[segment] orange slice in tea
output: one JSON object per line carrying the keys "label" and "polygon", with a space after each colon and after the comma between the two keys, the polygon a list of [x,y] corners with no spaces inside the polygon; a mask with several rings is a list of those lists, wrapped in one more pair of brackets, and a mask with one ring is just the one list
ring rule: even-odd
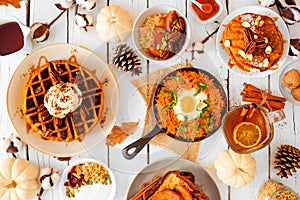
{"label": "orange slice in tea", "polygon": [[233,138],[235,142],[239,145],[244,148],[251,148],[256,146],[260,142],[262,135],[260,128],[255,124],[251,122],[241,122],[234,127],[233,134]]}

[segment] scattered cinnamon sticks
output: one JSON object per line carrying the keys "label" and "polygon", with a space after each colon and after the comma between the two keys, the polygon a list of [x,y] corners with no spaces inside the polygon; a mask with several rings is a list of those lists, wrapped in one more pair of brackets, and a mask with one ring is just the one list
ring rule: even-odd
{"label": "scattered cinnamon sticks", "polygon": [[286,99],[285,98],[273,95],[271,93],[256,87],[255,86],[250,84],[245,83],[243,84],[244,88],[243,91],[241,93],[242,99],[243,101],[255,103],[255,104],[260,105],[266,108],[270,111],[281,110],[279,109],[284,109]]}

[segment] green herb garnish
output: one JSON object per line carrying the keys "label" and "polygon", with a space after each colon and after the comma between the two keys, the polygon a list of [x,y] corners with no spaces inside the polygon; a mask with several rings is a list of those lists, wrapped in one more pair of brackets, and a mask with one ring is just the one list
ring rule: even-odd
{"label": "green herb garnish", "polygon": [[182,80],[179,78],[181,77],[176,76],[172,76],[172,79],[178,81]]}
{"label": "green herb garnish", "polygon": [[184,125],[187,126],[188,126],[188,116],[184,116]]}
{"label": "green herb garnish", "polygon": [[198,82],[196,83],[199,89],[209,90],[208,89],[208,85],[200,82]]}
{"label": "green herb garnish", "polygon": [[177,126],[176,129],[179,130],[177,131],[181,133],[186,132],[186,127],[182,126]]}
{"label": "green herb garnish", "polygon": [[206,132],[207,130],[207,129],[206,125],[202,124],[199,125],[202,127]]}
{"label": "green herb garnish", "polygon": [[172,101],[170,102],[169,103],[167,108],[164,109],[168,110],[172,108],[176,105],[178,100],[177,96],[174,91],[171,90],[170,93],[171,98],[172,96]]}

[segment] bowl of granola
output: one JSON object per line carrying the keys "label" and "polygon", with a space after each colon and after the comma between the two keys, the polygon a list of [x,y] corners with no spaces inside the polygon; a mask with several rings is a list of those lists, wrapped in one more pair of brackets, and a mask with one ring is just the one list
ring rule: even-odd
{"label": "bowl of granola", "polygon": [[78,200],[83,200],[87,198],[91,199],[106,200],[113,200],[116,192],[116,181],[113,173],[105,164],[93,159],[80,159],[70,164],[64,171],[61,178],[60,185],[60,195],[62,200],[67,200],[71,199]]}
{"label": "bowl of granola", "polygon": [[134,22],[132,35],[134,44],[135,47],[138,51],[144,58],[157,63],[163,63],[168,62],[177,58],[184,52],[188,45],[190,40],[190,27],[188,22],[185,16],[178,10],[173,7],[169,6],[158,6],[147,9],[140,14]]}

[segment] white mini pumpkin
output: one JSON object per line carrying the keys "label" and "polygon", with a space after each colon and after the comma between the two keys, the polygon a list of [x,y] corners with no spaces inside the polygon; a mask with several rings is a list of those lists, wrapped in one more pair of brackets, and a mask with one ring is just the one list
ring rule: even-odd
{"label": "white mini pumpkin", "polygon": [[219,154],[214,164],[217,171],[217,174],[218,178],[226,184],[230,186],[238,187],[242,187],[253,181],[254,177],[256,173],[256,162],[254,158],[253,158],[251,154],[239,154],[235,152],[230,149],[231,150],[225,150]]}
{"label": "white mini pumpkin", "polygon": [[1,200],[29,200],[33,199],[36,195],[39,189],[39,184],[38,180],[39,170],[36,166],[28,161],[23,159],[11,158],[7,158],[0,163],[0,194]]}
{"label": "white mini pumpkin", "polygon": [[118,42],[123,41],[127,39],[131,33],[133,23],[131,18],[128,12],[123,8],[117,5],[113,5],[109,6],[105,6],[100,12],[97,16],[97,20],[96,29],[101,40],[105,41],[106,42]]}

